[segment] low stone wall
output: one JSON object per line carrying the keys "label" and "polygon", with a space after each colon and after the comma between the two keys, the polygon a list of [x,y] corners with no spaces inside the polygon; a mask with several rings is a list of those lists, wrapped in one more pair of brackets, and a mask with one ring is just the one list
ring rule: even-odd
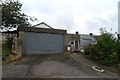
{"label": "low stone wall", "polygon": [[17,38],[17,34],[10,34],[4,33],[1,35],[2,39],[1,43],[5,43],[5,42],[7,39],[7,37],[13,37],[12,51],[15,55],[16,54],[18,58],[22,56],[23,54],[23,45],[24,37],[24,33],[25,32],[21,31],[20,30],[19,35]]}
{"label": "low stone wall", "polygon": [[19,31],[19,35],[16,40],[15,38],[16,41],[14,42],[16,42],[15,49],[16,54],[17,52],[17,57],[20,57],[24,55],[24,49],[23,51],[24,47],[24,41],[23,43],[24,39],[24,32],[23,31]]}
{"label": "low stone wall", "polygon": [[24,47],[24,41],[23,43],[24,39],[24,32],[23,31],[19,31],[19,36],[17,38],[17,36],[13,38],[12,52],[16,54],[17,55],[17,59],[18,58],[24,55],[24,49],[23,51]]}
{"label": "low stone wall", "polygon": [[14,34],[10,33],[12,34],[8,33],[2,33],[1,37],[2,39],[1,38],[2,41],[0,42],[4,43],[7,39],[7,37],[13,37],[13,38],[17,37],[17,34]]}

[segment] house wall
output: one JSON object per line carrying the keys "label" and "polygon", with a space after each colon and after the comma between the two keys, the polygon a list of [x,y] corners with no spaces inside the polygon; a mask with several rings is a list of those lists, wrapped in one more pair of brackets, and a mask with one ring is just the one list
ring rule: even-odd
{"label": "house wall", "polygon": [[81,45],[80,43],[80,49],[83,50],[84,50],[84,48],[90,44],[96,44],[97,41],[96,40],[94,36],[90,35],[81,34],[80,37],[80,41]]}
{"label": "house wall", "polygon": [[[67,47],[71,41],[76,41],[80,42],[80,35],[78,34],[65,34],[64,47],[67,52]],[[75,47],[75,46],[76,45],[72,46]],[[79,44],[80,44],[80,43],[79,42]],[[78,46],[79,48],[79,45]]]}

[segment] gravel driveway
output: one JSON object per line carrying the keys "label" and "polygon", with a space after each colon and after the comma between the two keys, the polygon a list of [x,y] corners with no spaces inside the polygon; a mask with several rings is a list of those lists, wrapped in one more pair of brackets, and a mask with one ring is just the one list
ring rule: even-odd
{"label": "gravel driveway", "polygon": [[[85,58],[81,58],[81,62],[73,60],[74,59],[69,59],[65,57],[58,54],[53,54],[55,55],[29,55],[20,60],[7,64],[2,66],[3,72],[3,78],[109,78],[113,77],[111,78],[117,77],[117,74],[111,72],[107,73],[108,72],[104,73],[100,73],[95,71],[90,68],[90,67],[92,64],[91,65],[91,61],[87,60],[87,62],[85,62],[86,60]],[[75,58],[75,57],[73,54],[72,56]],[[89,64],[87,63],[88,61],[89,63]],[[80,58],[80,55],[79,56]]]}

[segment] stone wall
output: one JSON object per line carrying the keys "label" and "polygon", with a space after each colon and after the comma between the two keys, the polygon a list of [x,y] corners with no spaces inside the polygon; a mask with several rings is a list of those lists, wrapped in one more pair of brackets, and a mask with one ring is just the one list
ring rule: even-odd
{"label": "stone wall", "polygon": [[17,54],[18,42],[18,38],[16,37],[14,38],[13,38],[12,51],[13,53]]}
{"label": "stone wall", "polygon": [[17,56],[20,57],[25,55],[24,52],[24,31],[19,31],[19,36],[17,42]]}
{"label": "stone wall", "polygon": [[19,36],[14,38],[13,39],[12,52],[16,54],[17,54],[17,58],[18,58],[25,55],[24,52],[24,32],[23,31],[19,31]]}
{"label": "stone wall", "polygon": [[4,43],[7,39],[7,37],[13,37],[12,51],[13,53],[17,54],[17,58],[18,58],[24,55],[24,49],[23,51],[24,47],[24,31],[19,31],[19,36],[16,35],[18,34],[14,34],[10,33],[12,34],[8,33],[2,33],[2,41],[0,42]]}
{"label": "stone wall", "polygon": [[[69,43],[73,41],[75,42],[76,41],[80,42],[80,36],[79,34],[65,34],[64,47],[67,52],[67,47],[70,46]],[[73,51],[75,49],[75,45],[71,45],[71,48]],[[81,43],[78,43],[78,48],[79,46],[79,44]],[[78,49],[79,51],[79,48]]]}
{"label": "stone wall", "polygon": [[5,42],[7,39],[7,37],[13,37],[13,38],[17,37],[17,34],[14,34],[10,33],[12,34],[8,33],[2,33],[2,35],[0,35],[2,39],[0,41],[1,43],[5,43]]}

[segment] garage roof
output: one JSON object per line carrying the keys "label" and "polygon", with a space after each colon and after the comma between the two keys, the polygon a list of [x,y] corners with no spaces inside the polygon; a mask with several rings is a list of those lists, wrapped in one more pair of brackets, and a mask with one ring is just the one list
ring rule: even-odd
{"label": "garage roof", "polygon": [[54,29],[52,27],[44,22],[42,22],[40,23],[33,26],[33,27],[46,28]]}
{"label": "garage roof", "polygon": [[67,32],[67,30],[55,29],[47,28],[43,28],[31,27],[21,27],[23,28],[19,28],[19,31],[31,32],[35,32],[46,33],[51,33],[56,34],[54,33],[61,34],[66,34]]}

